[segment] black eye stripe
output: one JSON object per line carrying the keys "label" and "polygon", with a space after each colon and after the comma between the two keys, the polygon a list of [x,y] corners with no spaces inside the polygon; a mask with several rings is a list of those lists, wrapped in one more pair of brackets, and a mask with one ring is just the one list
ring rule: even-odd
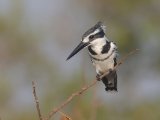
{"label": "black eye stripe", "polygon": [[90,38],[88,39],[92,40],[94,37],[94,35],[92,35],[88,37]]}
{"label": "black eye stripe", "polygon": [[104,33],[102,29],[101,31],[94,35],[95,38],[99,38],[104,37]]}
{"label": "black eye stripe", "polygon": [[104,32],[102,31],[99,32],[94,35],[90,35],[89,38],[89,40],[93,40],[97,38],[101,38],[104,37]]}
{"label": "black eye stripe", "polygon": [[82,39],[83,39],[89,35],[90,34],[94,32],[95,30],[99,29],[100,29],[100,30],[104,28],[102,28],[103,24],[102,22],[98,22],[98,23],[87,31],[83,34]]}

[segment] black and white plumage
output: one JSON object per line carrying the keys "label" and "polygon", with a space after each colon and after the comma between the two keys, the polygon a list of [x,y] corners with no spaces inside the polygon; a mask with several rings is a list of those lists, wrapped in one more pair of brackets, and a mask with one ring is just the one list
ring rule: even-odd
{"label": "black and white plumage", "polygon": [[88,47],[89,54],[91,58],[92,63],[95,67],[96,68],[97,78],[99,78],[99,76],[103,74],[107,71],[111,71],[110,74],[102,78],[102,81],[105,85],[106,86],[105,90],[108,91],[117,91],[117,76],[116,71],[112,71],[112,70],[117,63],[116,64],[117,54],[117,47],[114,42],[108,40],[105,35],[105,26],[101,23],[103,22],[98,22],[98,23],[87,31],[86,31],[82,37],[81,43],[79,44],[69,56],[67,59],[67,60],[69,59],[77,53],[82,49],[86,47]]}

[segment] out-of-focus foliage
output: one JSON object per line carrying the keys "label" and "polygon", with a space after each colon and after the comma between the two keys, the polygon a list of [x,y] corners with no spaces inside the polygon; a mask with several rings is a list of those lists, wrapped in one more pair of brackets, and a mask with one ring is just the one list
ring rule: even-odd
{"label": "out-of-focus foliage", "polygon": [[[36,80],[36,87],[41,109],[43,115],[47,114],[52,108],[57,106],[63,102],[67,97],[87,83],[95,77],[95,73],[88,57],[84,50],[83,56],[79,56],[82,52],[69,61],[65,61],[67,56],[79,42],[83,33],[98,21],[103,21],[106,26],[106,33],[108,38],[116,43],[119,49],[121,56],[133,49],[137,48],[141,49],[140,53],[128,59],[118,70],[118,88],[119,92],[114,94],[104,92],[104,86],[100,83],[86,92],[85,94],[76,98],[63,109],[64,113],[67,113],[74,120],[156,120],[160,120],[160,104],[159,92],[160,90],[160,78],[159,74],[160,66],[160,54],[158,53],[160,49],[160,26],[160,2],[157,0],[137,0],[133,1],[129,0],[123,0],[119,1],[115,0],[84,0],[80,1],[76,0],[65,0],[55,1],[47,0],[43,1],[35,0],[1,0],[0,3],[0,119],[15,120],[33,120],[38,118],[32,93],[31,82],[32,80]],[[60,119],[60,115],[56,114],[55,119]]]}

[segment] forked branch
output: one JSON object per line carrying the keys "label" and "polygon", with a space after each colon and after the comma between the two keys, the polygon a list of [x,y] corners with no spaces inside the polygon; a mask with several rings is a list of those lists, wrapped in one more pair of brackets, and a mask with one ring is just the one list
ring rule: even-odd
{"label": "forked branch", "polygon": [[[83,87],[78,91],[74,93],[70,96],[61,104],[56,108],[55,108],[52,110],[51,111],[47,116],[46,118],[43,118],[41,112],[38,98],[36,92],[36,88],[35,83],[36,82],[32,81],[32,85],[33,93],[36,105],[36,107],[38,114],[39,120],[49,120],[54,114],[58,112],[73,100],[75,97],[80,95],[93,86],[99,81],[95,80],[93,82],[88,85]],[[116,70],[118,66],[119,66],[130,56],[138,52],[139,50],[140,49],[136,49],[130,52],[120,60],[119,61],[117,64],[112,70]],[[110,73],[110,71],[108,71],[99,77],[101,78],[99,79],[103,79],[102,78]]]}
{"label": "forked branch", "polygon": [[[93,86],[99,81],[95,80],[93,82],[88,85],[83,87],[78,91],[74,93],[70,96],[61,104],[56,108],[55,108],[52,110],[51,111],[46,118],[42,119],[45,120],[49,120],[52,116],[63,108],[68,104],[77,96],[81,95],[82,94],[87,90]],[[121,59],[119,61],[117,64],[112,70],[116,70],[118,66],[119,66],[130,56],[138,52],[139,50],[140,49],[136,49],[130,52],[125,56]],[[107,72],[100,76],[100,79],[109,74],[110,72],[111,71],[107,71]]]}

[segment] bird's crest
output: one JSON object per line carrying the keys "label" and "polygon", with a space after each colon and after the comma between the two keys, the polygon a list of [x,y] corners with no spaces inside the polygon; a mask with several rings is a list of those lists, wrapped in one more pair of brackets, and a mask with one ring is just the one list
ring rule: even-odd
{"label": "bird's crest", "polygon": [[102,31],[101,30],[105,31],[106,25],[105,27],[101,21],[98,21],[100,22],[96,22],[98,23],[84,33],[82,37],[82,39],[83,39],[92,33],[96,30]]}

